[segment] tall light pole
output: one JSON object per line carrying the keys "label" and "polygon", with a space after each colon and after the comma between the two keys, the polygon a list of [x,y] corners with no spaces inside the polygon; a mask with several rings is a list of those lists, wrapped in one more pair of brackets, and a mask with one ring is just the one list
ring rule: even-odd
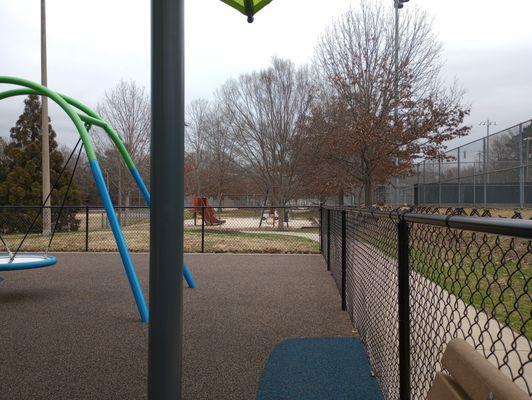
{"label": "tall light pole", "polygon": [[[51,233],[51,197],[47,197],[50,192],[50,173],[49,150],[48,108],[47,96],[42,96],[41,128],[42,158],[42,196],[44,208],[43,211],[43,226],[42,233],[47,235]],[[47,86],[47,62],[46,39],[46,7],[45,0],[41,0],[41,83],[43,86]]]}
{"label": "tall light pole", "polygon": [[[395,32],[394,55],[394,94],[396,102],[394,109],[394,125],[397,125],[398,119],[399,88],[399,10],[404,6],[402,5],[410,0],[394,0],[395,18]],[[399,179],[396,174],[395,181],[395,191],[395,202],[398,206],[399,200]],[[396,166],[398,166],[399,162],[398,156],[397,158],[396,156],[395,161]]]}
{"label": "tall light pole", "polygon": [[526,166],[526,173],[525,178],[528,183],[530,164],[529,166],[531,158],[530,155],[530,149],[529,145],[531,140],[532,140],[532,136],[529,137],[523,138],[523,142],[526,142],[526,152],[525,150],[526,157],[524,161],[524,163]]}
{"label": "tall light pole", "polygon": [[492,121],[488,119],[485,120],[487,121],[483,121],[479,123],[479,126],[486,126],[486,136],[487,138],[490,134],[490,126],[494,126],[497,125],[496,121]]}
{"label": "tall light pole", "polygon": [[484,159],[485,161],[484,166],[485,182],[489,184],[489,175],[487,170],[489,165],[489,144],[490,126],[495,126],[497,122],[486,119],[486,121],[481,122],[480,121],[479,126],[486,126],[485,151]]}

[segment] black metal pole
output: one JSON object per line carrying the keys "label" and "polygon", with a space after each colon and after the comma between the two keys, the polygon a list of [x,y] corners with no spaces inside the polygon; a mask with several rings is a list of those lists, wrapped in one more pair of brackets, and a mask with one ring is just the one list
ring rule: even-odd
{"label": "black metal pole", "polygon": [[202,217],[201,236],[201,253],[204,253],[204,248],[205,230],[205,206],[202,206]]}
{"label": "black metal pole", "polygon": [[327,209],[327,270],[330,271],[330,228],[331,222],[330,218],[331,214],[331,210],[329,209]]}
{"label": "black metal pole", "polygon": [[398,302],[399,324],[399,384],[400,400],[410,400],[410,318],[409,277],[409,223],[401,218],[398,224]]}
{"label": "black metal pole", "polygon": [[184,145],[184,0],[151,0],[151,25],[152,29],[151,52],[151,104],[152,124],[151,145],[150,272],[150,312],[148,370],[148,399],[153,400],[180,400],[182,389],[182,351],[183,277]]}
{"label": "black metal pole", "polygon": [[86,226],[85,235],[85,251],[88,252],[89,248],[89,208],[90,207],[86,206],[85,213]]}
{"label": "black metal pole", "polygon": [[341,245],[341,302],[342,310],[345,311],[346,309],[346,258],[347,254],[346,237],[346,220],[347,216],[346,214],[346,210],[342,210],[342,214],[341,239],[342,240]]}
{"label": "black metal pole", "polygon": [[319,251],[323,256],[323,208],[321,203],[320,202],[319,213],[319,225],[320,229],[319,232],[320,238],[319,246]]}

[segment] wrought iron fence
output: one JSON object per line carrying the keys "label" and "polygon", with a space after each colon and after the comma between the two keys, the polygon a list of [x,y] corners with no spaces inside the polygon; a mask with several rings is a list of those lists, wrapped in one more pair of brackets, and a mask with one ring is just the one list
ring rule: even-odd
{"label": "wrought iron fence", "polygon": [[[196,207],[190,206],[185,208],[184,234],[185,252],[282,253],[319,253],[319,207],[214,207]],[[50,243],[51,235],[42,233],[39,206],[0,206],[0,234],[10,249],[15,250],[27,232],[29,232],[19,251],[44,251],[49,247],[49,251],[116,251],[116,245],[104,207],[95,206],[65,206],[61,214],[61,221]],[[135,207],[115,207],[115,211],[122,228],[127,244],[131,251],[149,251],[149,236],[150,216],[148,207],[133,206]],[[60,207],[52,207],[52,218],[53,226],[59,214]],[[34,219],[36,221],[34,228],[28,231]]]}
{"label": "wrought iron fence", "polygon": [[389,211],[336,208],[322,208],[322,253],[342,296],[342,306],[348,313],[366,347],[371,366],[386,399],[424,399],[437,371],[441,370],[441,358],[447,343],[454,337],[465,339],[527,393],[532,395],[532,296],[530,289],[532,278],[532,221],[450,215],[432,215],[402,211]]}

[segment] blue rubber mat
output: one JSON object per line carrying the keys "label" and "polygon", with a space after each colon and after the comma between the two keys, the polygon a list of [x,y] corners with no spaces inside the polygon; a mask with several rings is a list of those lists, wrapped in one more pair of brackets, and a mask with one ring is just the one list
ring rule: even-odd
{"label": "blue rubber mat", "polygon": [[364,349],[361,342],[357,338],[343,337],[335,338],[307,338],[286,340],[278,344],[270,355],[259,383],[257,400],[360,400],[381,400],[382,396],[377,380],[371,376],[369,363]]}

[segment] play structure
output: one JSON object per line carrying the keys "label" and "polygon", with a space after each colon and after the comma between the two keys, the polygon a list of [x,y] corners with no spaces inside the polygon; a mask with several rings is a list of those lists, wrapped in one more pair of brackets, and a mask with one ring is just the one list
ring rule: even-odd
{"label": "play structure", "polygon": [[[263,223],[266,225],[271,225],[274,229],[277,222],[278,225],[279,217],[279,212],[273,207],[267,207],[267,203],[269,194],[269,188],[265,195],[261,211],[259,223],[259,228],[261,228]],[[288,227],[289,220],[288,211],[284,211],[284,221]]]}
{"label": "play structure", "polygon": [[194,215],[194,225],[196,225],[198,217],[204,221],[206,225],[211,226],[215,226],[224,224],[227,221],[218,219],[215,213],[214,208],[208,205],[208,201],[206,197],[193,197],[193,207],[189,209]]}
{"label": "play structure", "polygon": [[[141,318],[143,322],[149,322],[149,314],[147,304],[130,255],[120,224],[114,211],[114,207],[104,180],[89,133],[92,126],[96,126],[104,130],[118,150],[143,196],[148,206],[150,206],[150,195],[142,178],[121,139],[111,126],[94,111],[83,104],[67,96],[55,92],[42,85],[23,79],[14,77],[0,76],[0,84],[9,84],[18,86],[18,88],[0,92],[0,100],[16,96],[36,95],[48,97],[64,110],[75,126],[80,138],[63,168],[62,174],[79,145],[77,161],[82,150],[84,147],[97,188],[105,209],[130,286]],[[19,253],[23,242],[32,229],[33,225],[40,214],[38,214],[15,251],[11,252],[3,238],[0,238],[8,253],[0,253],[0,271],[9,271],[52,266],[57,262],[56,258],[47,254],[27,254]],[[186,264],[183,268],[184,277],[191,288],[196,286]],[[54,227],[47,250],[49,249],[56,227]],[[66,193],[61,207],[63,207],[66,199]]]}

